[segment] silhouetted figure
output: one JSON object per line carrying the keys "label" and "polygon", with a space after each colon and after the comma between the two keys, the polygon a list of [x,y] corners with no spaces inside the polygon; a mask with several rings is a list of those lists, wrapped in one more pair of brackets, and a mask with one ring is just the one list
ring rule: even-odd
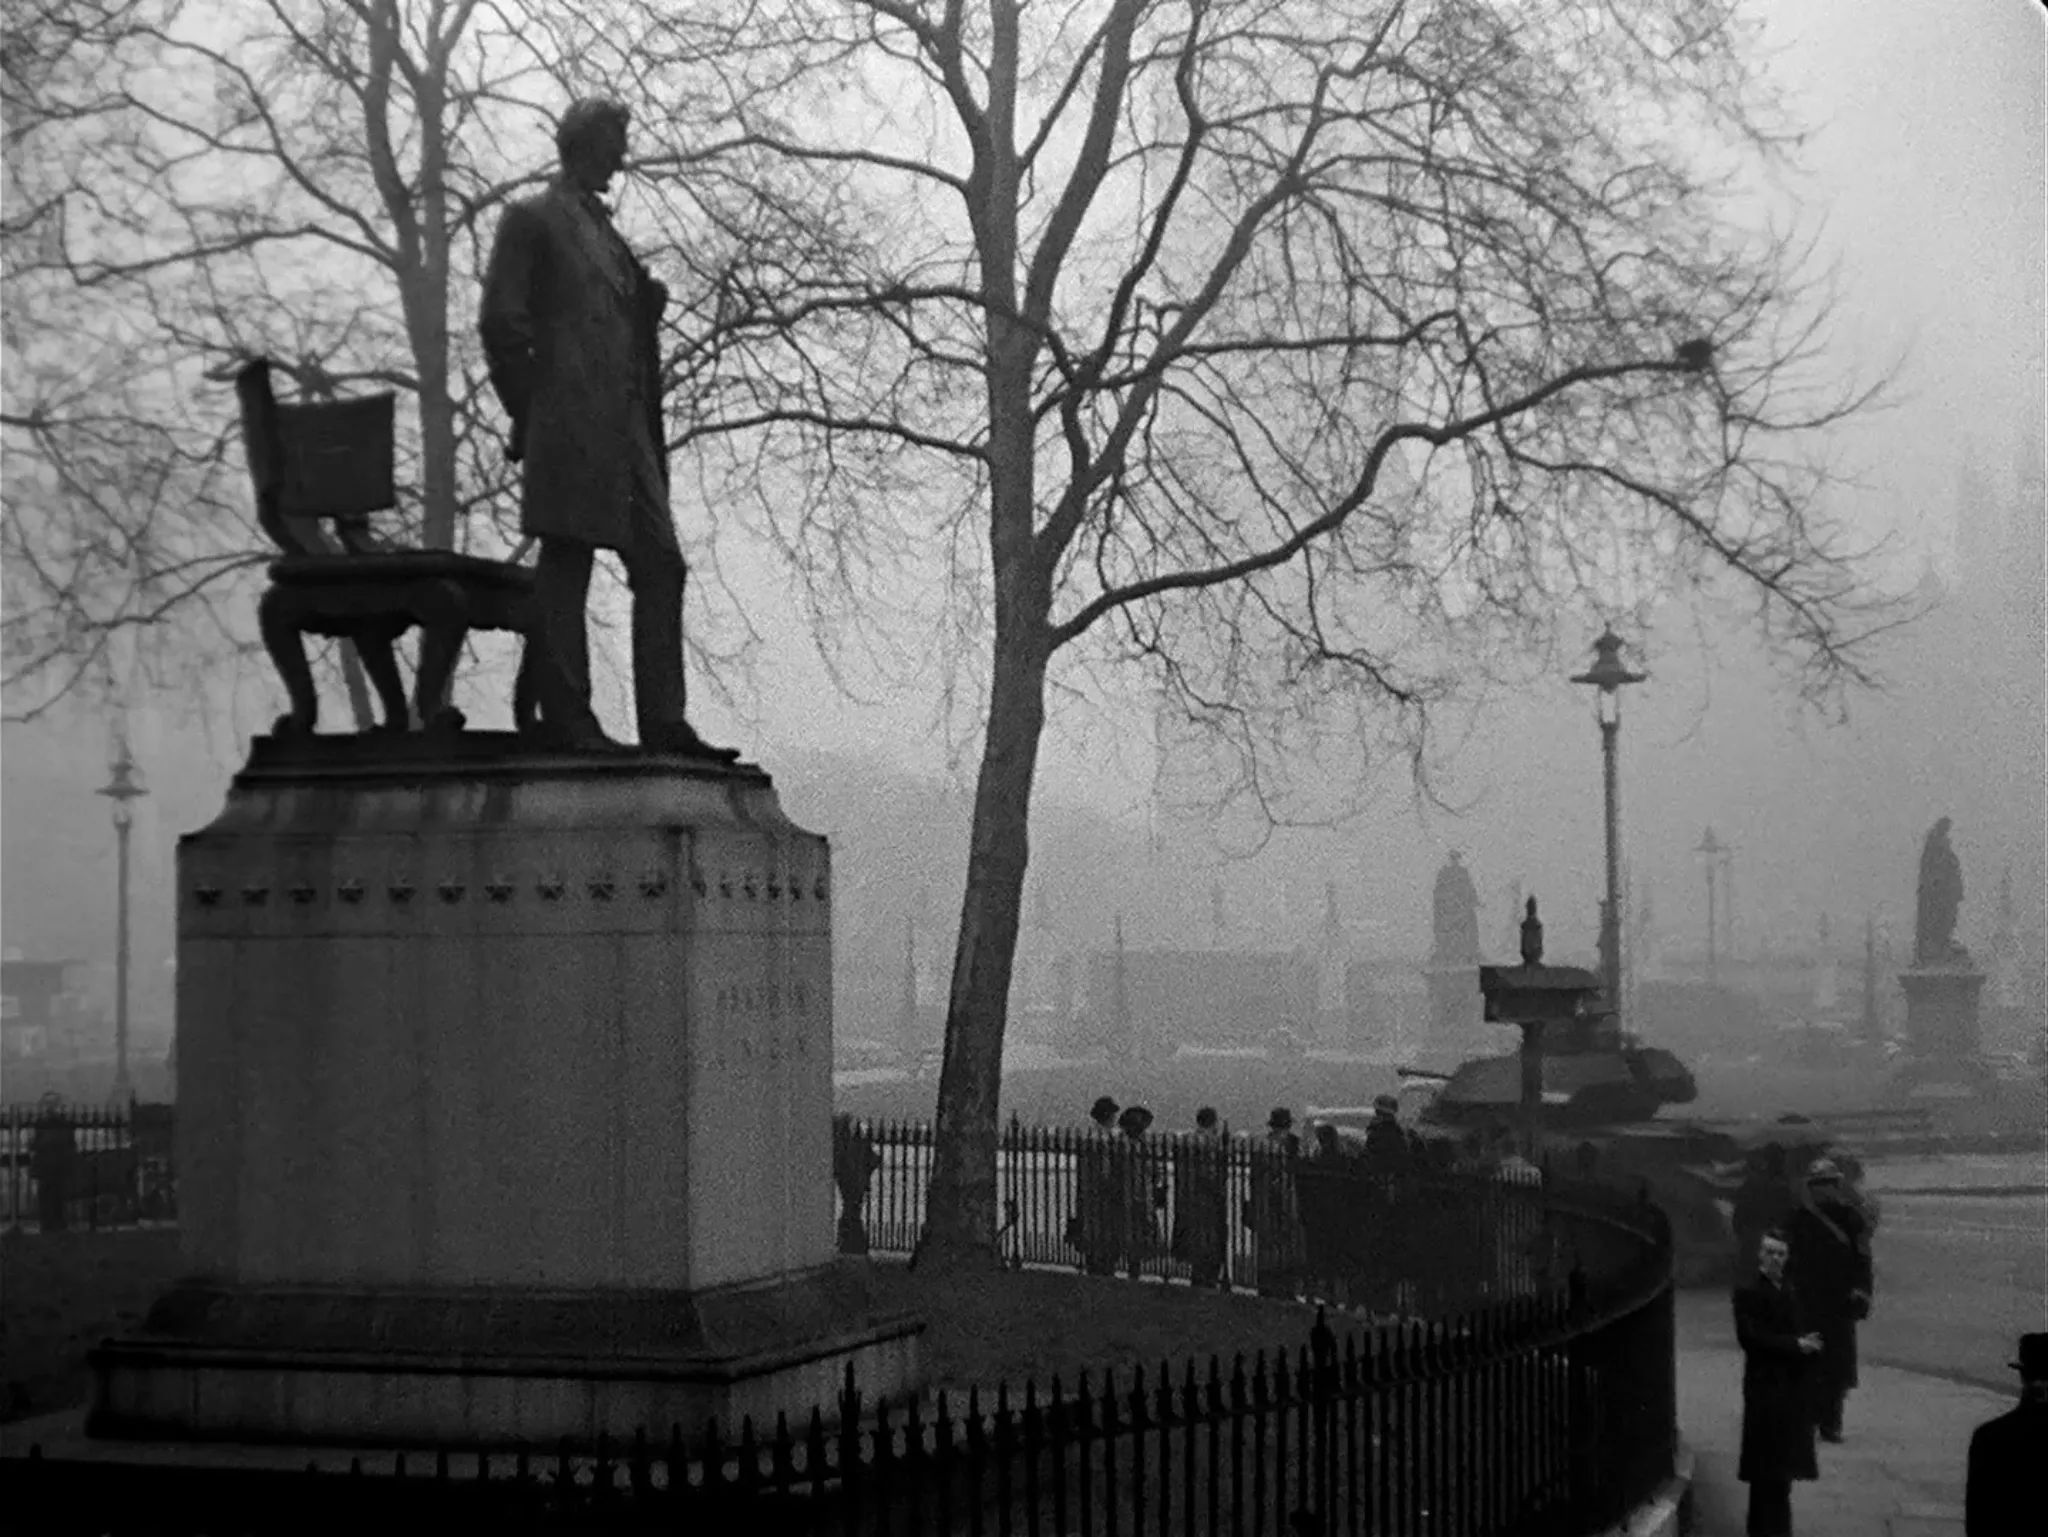
{"label": "silhouetted figure", "polygon": [[1352,1196],[1351,1161],[1345,1152],[1339,1132],[1332,1123],[1318,1123],[1313,1131],[1314,1153],[1296,1164],[1296,1176],[1306,1269],[1318,1295],[1342,1302],[1349,1291],[1344,1282],[1345,1235],[1358,1224]]}
{"label": "silhouetted figure", "polygon": [[46,1233],[61,1231],[68,1226],[68,1207],[79,1163],[75,1126],[55,1092],[43,1096],[33,1128],[30,1152],[30,1173],[36,1185],[39,1230]]}
{"label": "silhouetted figure", "polygon": [[1090,1126],[1076,1155],[1075,1215],[1067,1227],[1067,1240],[1082,1252],[1084,1271],[1094,1275],[1113,1275],[1125,1244],[1123,1186],[1123,1140],[1116,1128],[1119,1107],[1114,1099],[1102,1095],[1090,1109]]}
{"label": "silhouetted figure", "polygon": [[1460,853],[1453,850],[1436,876],[1433,892],[1434,963],[1446,966],[1476,965],[1480,957],[1478,913],[1479,899],[1469,871],[1463,866]]}
{"label": "silhouetted figure", "polygon": [[1792,1529],[1790,1499],[1792,1482],[1814,1480],[1819,1475],[1807,1387],[1808,1362],[1823,1348],[1819,1334],[1809,1331],[1796,1292],[1784,1276],[1790,1248],[1784,1233],[1774,1230],[1760,1237],[1757,1273],[1733,1292],[1733,1310],[1738,1343],[1744,1354],[1743,1409],[1738,1478],[1750,1485],[1747,1537],[1790,1537]]}
{"label": "silhouetted figure", "polygon": [[2021,1401],[2016,1408],[1982,1425],[1973,1434],[1968,1451],[1965,1499],[1965,1537],[2020,1537],[2040,1531],[2044,1514],[2042,1453],[2048,1446],[2048,1331],[2021,1335],[2017,1360],[2009,1364],[2021,1375]]}
{"label": "silhouetted figure", "polygon": [[1257,1287],[1262,1296],[1297,1297],[1301,1289],[1302,1239],[1294,1165],[1299,1156],[1291,1112],[1283,1107],[1271,1111],[1265,1142],[1254,1150],[1251,1193],[1246,1219],[1254,1238]]}
{"label": "silhouetted figure", "polygon": [[1129,1276],[1134,1279],[1158,1251],[1157,1212],[1165,1206],[1165,1185],[1156,1176],[1144,1137],[1155,1117],[1143,1106],[1132,1106],[1122,1110],[1116,1125],[1123,1139],[1118,1170],[1120,1199],[1123,1216],[1123,1246],[1119,1258]]}
{"label": "silhouetted figure", "polygon": [[839,1252],[857,1255],[868,1254],[870,1245],[863,1212],[874,1172],[880,1166],[883,1156],[864,1126],[857,1125],[850,1114],[834,1115],[834,1179],[840,1198],[837,1237]]}
{"label": "silhouetted figure", "polygon": [[1176,1146],[1173,1156],[1174,1193],[1171,1250],[1174,1257],[1188,1266],[1191,1284],[1197,1287],[1226,1287],[1228,1150],[1219,1133],[1217,1112],[1209,1106],[1197,1111],[1195,1133]]}
{"label": "silhouetted figure", "polygon": [[1869,1236],[1862,1216],[1846,1198],[1840,1172],[1831,1159],[1820,1158],[1807,1170],[1807,1200],[1791,1215],[1785,1227],[1793,1255],[1788,1273],[1802,1304],[1808,1326],[1819,1333],[1824,1348],[1807,1367],[1812,1418],[1822,1440],[1839,1443],[1842,1439],[1842,1415],[1847,1392],[1857,1384],[1856,1325],[1868,1316],[1873,1290],[1873,1271]]}
{"label": "silhouetted figure", "polygon": [[1954,934],[1964,889],[1961,865],[1949,842],[1950,818],[1944,816],[1932,827],[1923,844],[1917,887],[1915,944],[1915,965],[1940,965],[1953,958]]}
{"label": "silhouetted figure", "polygon": [[1366,1172],[1375,1176],[1392,1177],[1406,1172],[1411,1162],[1411,1148],[1408,1135],[1398,1121],[1399,1104],[1396,1095],[1382,1094],[1375,1098],[1373,1116],[1366,1129],[1363,1161]]}

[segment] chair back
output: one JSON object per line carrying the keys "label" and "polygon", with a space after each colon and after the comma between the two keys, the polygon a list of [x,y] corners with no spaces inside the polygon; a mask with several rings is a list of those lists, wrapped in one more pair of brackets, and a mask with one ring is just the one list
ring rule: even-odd
{"label": "chair back", "polygon": [[319,554],[326,546],[316,531],[293,528],[293,522],[336,520],[346,528],[395,505],[395,394],[390,391],[343,400],[282,404],[275,399],[268,360],[259,358],[244,366],[235,377],[244,446],[257,499],[259,524],[287,554]]}

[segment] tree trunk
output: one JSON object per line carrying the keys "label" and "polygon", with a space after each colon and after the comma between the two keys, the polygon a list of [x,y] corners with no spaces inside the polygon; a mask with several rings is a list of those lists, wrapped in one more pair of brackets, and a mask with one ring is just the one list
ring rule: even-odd
{"label": "tree trunk", "polygon": [[933,1171],[923,1232],[912,1263],[929,1269],[996,1268],[997,1159],[1002,1050],[1028,857],[1029,806],[1044,723],[1050,581],[1034,546],[1034,427],[1032,385],[1039,335],[1016,317],[1018,169],[1014,138],[1020,6],[1012,0],[991,7],[989,97],[968,186],[968,213],[974,227],[988,328],[985,381],[990,423],[988,450],[994,621],[991,694],[948,1008],[935,1125]]}
{"label": "tree trunk", "polygon": [[1007,635],[998,623],[986,741],[976,791],[966,883],[946,1023],[936,1119],[933,1171],[923,1232],[914,1259],[919,1268],[992,1267],[1001,1263],[997,1247],[997,1160],[1002,1050],[1027,865],[1030,799],[1045,716],[1042,623],[1026,618]]}

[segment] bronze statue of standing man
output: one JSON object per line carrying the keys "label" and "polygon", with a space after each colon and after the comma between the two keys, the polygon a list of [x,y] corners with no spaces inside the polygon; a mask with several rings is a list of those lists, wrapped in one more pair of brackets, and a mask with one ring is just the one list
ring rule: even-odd
{"label": "bronze statue of standing man", "polygon": [[687,722],[682,655],[682,599],[687,572],[668,507],[669,478],[662,423],[658,326],[669,296],[616,231],[601,196],[625,161],[629,113],[616,101],[580,100],[569,107],[555,130],[561,170],[541,194],[510,204],[499,225],[485,279],[480,328],[493,386],[513,425],[508,455],[522,466],[522,531],[540,542],[534,585],[540,614],[539,702],[546,745],[572,750],[608,747],[591,708],[586,609],[594,554],[606,548],[621,556],[631,591],[635,713],[642,747],[730,761],[738,753],[710,747]]}
{"label": "bronze statue of standing man", "polygon": [[1915,964],[1919,966],[1939,966],[1957,959],[1954,933],[1964,892],[1961,866],[1949,840],[1951,819],[1943,816],[1928,833],[1923,845],[1916,894]]}

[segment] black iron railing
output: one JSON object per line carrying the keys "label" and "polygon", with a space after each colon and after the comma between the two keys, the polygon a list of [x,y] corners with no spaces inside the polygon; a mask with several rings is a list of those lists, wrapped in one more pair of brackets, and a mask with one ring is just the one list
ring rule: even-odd
{"label": "black iron railing", "polygon": [[176,1195],[172,1135],[174,1106],[133,1103],[108,1109],[46,1102],[37,1106],[9,1105],[0,1110],[0,1223],[15,1229],[30,1224],[43,1231],[124,1226],[176,1220]]}
{"label": "black iron railing", "polygon": [[[999,1243],[1010,1264],[1080,1269],[1102,1274],[1250,1287],[1274,1296],[1310,1297],[1379,1314],[1434,1315],[1532,1295],[1562,1283],[1572,1261],[1568,1235],[1547,1213],[1543,1189],[1481,1170],[1450,1168],[1411,1154],[1392,1167],[1374,1167],[1359,1156],[1304,1157],[1269,1139],[1179,1134],[1132,1139],[1070,1129],[1024,1126],[1013,1118],[1002,1131],[998,1154]],[[837,1127],[842,1175],[868,1169],[867,1183],[845,1176],[839,1182],[842,1246],[858,1252],[910,1253],[922,1229],[932,1158],[932,1129],[921,1122],[859,1122],[842,1117]]]}
{"label": "black iron railing", "polygon": [[[1103,1139],[1011,1121],[1002,1138],[1003,1245],[1014,1262],[1240,1284],[1362,1309],[1367,1318],[1319,1306],[1307,1338],[1250,1359],[1191,1361],[976,1392],[867,1404],[851,1379],[837,1401],[770,1427],[676,1427],[628,1445],[316,1457],[306,1469],[75,1463],[40,1456],[0,1460],[0,1507],[66,1511],[84,1530],[180,1533],[364,1528],[369,1522],[560,1529],[835,1533],[1349,1532],[1407,1534],[1587,1532],[1616,1519],[1670,1475],[1676,1428],[1670,1237],[1661,1213],[1638,1197],[1545,1171],[1540,1187],[1418,1162],[1387,1172],[1344,1159],[1304,1160],[1276,1144],[1228,1138]],[[931,1129],[841,1121],[835,1129],[842,1241],[907,1250],[921,1225]],[[91,1111],[71,1117],[75,1145],[93,1154],[129,1149],[131,1172],[107,1184],[140,1200],[149,1117]]]}
{"label": "black iron railing", "polygon": [[594,1452],[395,1453],[315,1460],[303,1470],[63,1462],[39,1456],[0,1463],[0,1495],[10,1508],[67,1512],[96,1533],[359,1530],[376,1521],[479,1530],[514,1524],[559,1529],[778,1532],[830,1534],[951,1533],[1583,1533],[1610,1524],[1670,1474],[1674,1422],[1655,1412],[1670,1346],[1670,1293],[1651,1265],[1604,1306],[1590,1295],[1548,1294],[1410,1328],[1336,1335],[1320,1311],[1306,1343],[1258,1356],[1037,1385],[868,1406],[850,1381],[836,1405],[764,1432],[753,1426],[598,1446]]}

